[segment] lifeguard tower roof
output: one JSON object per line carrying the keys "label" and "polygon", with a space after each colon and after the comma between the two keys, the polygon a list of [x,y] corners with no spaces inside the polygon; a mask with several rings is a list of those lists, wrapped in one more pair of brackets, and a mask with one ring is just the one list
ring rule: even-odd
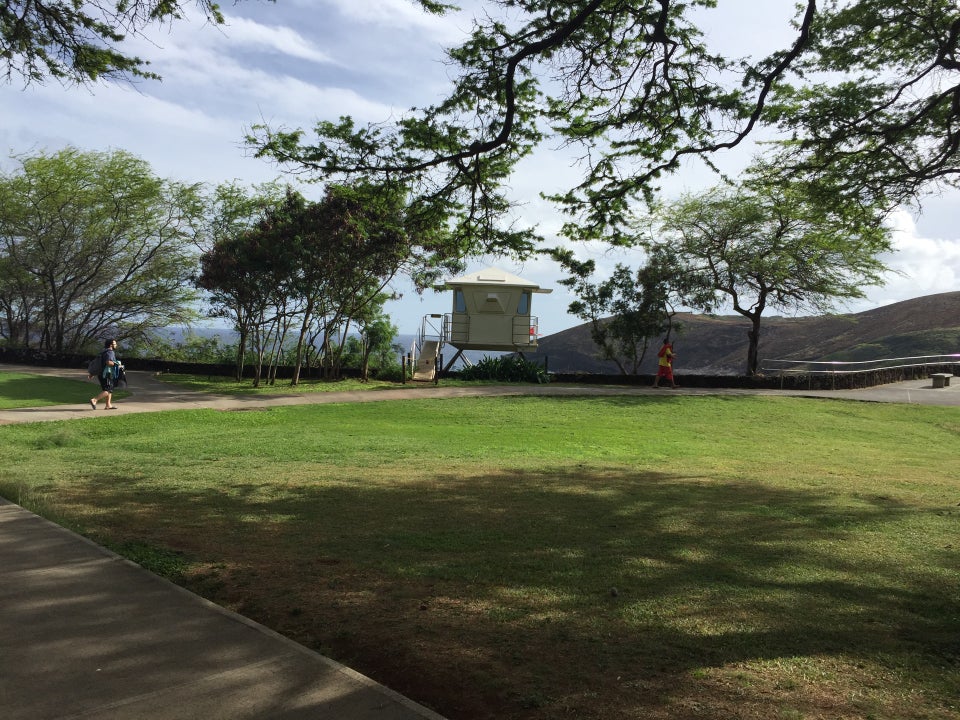
{"label": "lifeguard tower roof", "polygon": [[456,278],[448,280],[442,285],[435,288],[439,290],[447,290],[465,286],[474,286],[497,285],[522,288],[532,292],[546,294],[551,293],[553,289],[543,289],[536,283],[524,279],[500,269],[491,267],[487,268]]}

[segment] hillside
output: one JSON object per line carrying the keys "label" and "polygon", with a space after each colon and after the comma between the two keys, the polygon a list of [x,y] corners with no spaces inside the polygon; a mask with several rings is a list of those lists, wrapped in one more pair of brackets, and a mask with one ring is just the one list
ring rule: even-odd
{"label": "hillside", "polygon": [[[920,297],[859,313],[797,318],[768,317],[762,321],[759,358],[817,360],[861,360],[935,354],[960,353],[960,291]],[[677,356],[676,368],[678,373],[717,375],[742,373],[746,362],[748,321],[740,316],[711,316],[682,313],[676,317],[683,327],[674,337]],[[584,324],[540,339],[538,354],[524,353],[531,360],[546,361],[551,372],[619,373],[615,364],[598,360],[588,325]],[[654,372],[657,341],[652,341],[655,346],[648,351],[641,369],[641,374]]]}

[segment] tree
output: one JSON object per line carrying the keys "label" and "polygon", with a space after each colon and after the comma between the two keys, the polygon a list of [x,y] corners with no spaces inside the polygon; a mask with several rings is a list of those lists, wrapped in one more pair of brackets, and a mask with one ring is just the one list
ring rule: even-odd
{"label": "tree", "polygon": [[837,300],[863,297],[863,286],[881,284],[885,267],[877,256],[891,249],[889,232],[882,224],[883,211],[873,208],[822,206],[806,192],[807,186],[775,183],[761,177],[738,188],[719,187],[698,195],[688,195],[662,208],[656,218],[656,238],[649,241],[650,252],[669,261],[691,287],[709,288],[712,295],[697,302],[705,310],[722,303],[720,297],[727,296],[735,311],[750,320],[747,374],[756,374],[762,315],[768,308],[793,313],[809,310],[821,313],[830,311]]}
{"label": "tree", "polygon": [[277,182],[258,183],[248,188],[235,181],[218,184],[205,199],[208,208],[202,230],[197,236],[198,248],[201,252],[207,251],[219,240],[234,237],[255,226],[270,210],[279,206],[284,200],[290,188]]}
{"label": "tree", "polygon": [[190,306],[194,299],[188,280],[196,263],[189,246],[204,207],[197,187],[156,178],[146,162],[123,151],[99,153],[67,148],[56,153],[17,158],[20,167],[0,177],[0,266],[9,270],[0,275],[0,301],[6,321],[3,336],[24,346],[59,352],[77,352],[107,336],[137,339],[155,326],[188,321],[196,315]]}
{"label": "tree", "polygon": [[637,374],[648,349],[650,338],[682,331],[682,327],[674,319],[680,306],[710,308],[714,296],[713,288],[702,285],[702,278],[691,274],[677,264],[677,259],[654,248],[649,249],[647,261],[635,270],[618,263],[609,277],[598,284],[589,280],[596,270],[594,260],[578,261],[570,249],[554,248],[547,252],[571,275],[559,282],[571,289],[578,299],[569,305],[569,311],[590,323],[591,338],[599,349],[601,358],[615,363],[622,374]]}
{"label": "tree", "polygon": [[[202,251],[199,276],[195,280],[196,286],[208,292],[213,316],[229,320],[238,334],[235,362],[235,377],[238,382],[242,380],[247,353],[252,344],[259,359],[254,382],[259,384],[266,347],[265,326],[268,322],[267,309],[278,297],[277,282],[285,282],[294,271],[290,265],[280,271],[275,267],[281,258],[276,257],[285,244],[276,240],[276,214],[282,214],[281,206],[290,202],[295,193],[274,183],[259,184],[249,189],[234,182],[218,185],[207,199],[209,209],[201,232],[197,237],[197,246]],[[282,257],[289,263],[293,262],[288,253]],[[269,321],[278,320],[275,314]]]}
{"label": "tree", "polygon": [[[335,377],[339,371],[339,355],[346,342],[352,322],[369,316],[372,309],[380,307],[390,283],[401,271],[419,280],[420,284],[432,281],[441,272],[459,267],[459,256],[451,257],[444,227],[435,227],[410,211],[403,188],[395,184],[380,185],[358,182],[349,186],[331,185],[320,202],[304,208],[304,214],[296,220],[301,247],[300,281],[302,294],[308,301],[308,314],[304,316],[301,339],[312,319],[320,326],[319,347],[331,350],[324,353],[327,373]],[[300,353],[298,344],[298,369]]]}
{"label": "tree", "polygon": [[317,123],[311,139],[301,130],[255,126],[247,139],[257,152],[298,170],[331,178],[370,176],[413,178],[414,206],[454,220],[455,236],[465,250],[529,252],[536,240],[533,233],[497,224],[510,205],[503,186],[513,167],[549,134],[578,149],[584,170],[581,183],[553,198],[572,214],[570,233],[630,243],[629,218],[637,199],[653,200],[660,177],[679,170],[688,157],[710,162],[715,153],[737,147],[760,128],[786,131],[792,167],[836,193],[874,205],[891,205],[915,198],[933,183],[956,183],[960,174],[960,10],[954,0],[832,0],[799,2],[792,41],[766,58],[730,58],[711,51],[702,30],[724,6],[711,0],[573,0],[561,4],[539,0],[499,0],[485,4],[490,13],[476,23],[471,39],[448,53],[460,73],[447,100],[406,117],[394,126],[356,127],[351,119]]}
{"label": "tree", "polygon": [[341,361],[344,368],[359,368],[361,380],[365,383],[369,378],[371,369],[376,371],[397,366],[396,355],[397,351],[392,342],[397,335],[398,329],[383,312],[382,303],[388,298],[384,295],[380,300],[369,307],[367,312],[355,319],[358,334],[352,334],[347,337],[341,349]]}
{"label": "tree", "polygon": [[308,347],[319,347],[328,375],[336,377],[340,366],[337,359],[355,320],[367,317],[371,308],[380,307],[388,285],[400,271],[428,280],[460,260],[448,258],[444,229],[424,225],[421,218],[408,216],[403,191],[398,185],[379,186],[357,183],[351,186],[329,186],[320,202],[311,202],[289,189],[282,203],[268,209],[256,225],[233,236],[220,237],[203,256],[198,286],[210,292],[215,312],[232,320],[240,336],[237,377],[241,378],[248,337],[255,343],[258,356],[263,358],[268,340],[279,350],[288,329],[299,323],[293,384],[297,385]]}
{"label": "tree", "polygon": [[660,334],[672,327],[672,313],[668,307],[669,301],[662,284],[657,281],[654,268],[648,266],[634,272],[627,266],[618,263],[609,278],[595,285],[590,279],[596,270],[594,260],[578,261],[570,250],[557,248],[549,252],[571,276],[558,282],[571,289],[578,299],[570,304],[569,311],[590,324],[590,335],[598,349],[600,358],[614,362],[622,374],[637,374],[649,345],[649,338]]}
{"label": "tree", "polygon": [[277,322],[277,314],[270,315],[269,311],[279,297],[285,296],[289,291],[294,268],[284,230],[278,227],[276,217],[284,211],[275,208],[267,211],[266,216],[254,227],[241,231],[238,235],[219,238],[211,248],[201,256],[201,271],[196,281],[198,287],[208,292],[213,315],[230,320],[238,334],[235,377],[238,382],[242,380],[247,351],[252,344],[258,358],[253,385],[259,386],[266,347],[266,326]]}
{"label": "tree", "polygon": [[[171,22],[182,18],[184,3],[165,0],[98,0],[87,2],[55,0],[9,0],[0,5],[0,60],[5,64],[7,81],[17,74],[26,82],[40,82],[49,77],[68,83],[83,83],[105,78],[120,78],[133,77],[159,79],[158,75],[147,69],[148,63],[141,58],[128,56],[119,49],[127,35],[139,35],[146,26]],[[225,21],[217,3],[212,0],[195,0],[209,22],[221,24]]]}
{"label": "tree", "polygon": [[376,367],[381,367],[393,358],[393,340],[397,335],[398,329],[382,311],[382,303],[375,312],[371,313],[361,321],[360,328],[361,350],[360,365],[362,381],[368,381],[371,359],[374,358],[377,363]]}
{"label": "tree", "polygon": [[31,336],[43,308],[42,294],[38,292],[35,280],[29,271],[4,252],[0,252],[0,306],[4,315],[0,320],[0,337],[12,346],[29,347],[31,340]]}
{"label": "tree", "polygon": [[[809,50],[802,55],[794,69],[798,81],[781,85],[773,95],[767,118],[787,136],[786,147],[792,154],[791,167],[816,182],[823,197],[874,201],[886,197],[889,203],[908,202],[920,196],[925,188],[945,183],[957,185],[960,171],[960,6],[953,0],[862,0],[858,2],[828,1],[811,26]],[[817,81],[798,82],[807,77]]]}

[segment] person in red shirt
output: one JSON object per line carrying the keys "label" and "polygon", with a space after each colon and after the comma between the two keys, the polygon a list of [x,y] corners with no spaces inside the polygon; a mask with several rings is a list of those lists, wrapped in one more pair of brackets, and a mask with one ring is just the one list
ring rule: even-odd
{"label": "person in red shirt", "polygon": [[668,338],[665,338],[662,346],[658,352],[658,365],[657,374],[653,386],[654,388],[659,387],[659,383],[662,378],[669,381],[672,389],[677,387],[674,379],[672,366],[675,355],[672,344]]}

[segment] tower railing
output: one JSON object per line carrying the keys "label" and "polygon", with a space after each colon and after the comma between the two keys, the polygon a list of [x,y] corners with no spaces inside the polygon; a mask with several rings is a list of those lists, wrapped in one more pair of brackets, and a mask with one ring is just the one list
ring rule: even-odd
{"label": "tower railing", "polygon": [[430,340],[437,341],[440,348],[449,341],[447,325],[448,321],[447,317],[442,314],[430,314],[423,317],[420,329],[414,342],[414,346],[412,350],[413,357],[419,357],[425,341]]}
{"label": "tower railing", "polygon": [[518,347],[525,347],[536,348],[538,337],[538,318],[534,316],[515,316],[513,323],[513,343]]}

